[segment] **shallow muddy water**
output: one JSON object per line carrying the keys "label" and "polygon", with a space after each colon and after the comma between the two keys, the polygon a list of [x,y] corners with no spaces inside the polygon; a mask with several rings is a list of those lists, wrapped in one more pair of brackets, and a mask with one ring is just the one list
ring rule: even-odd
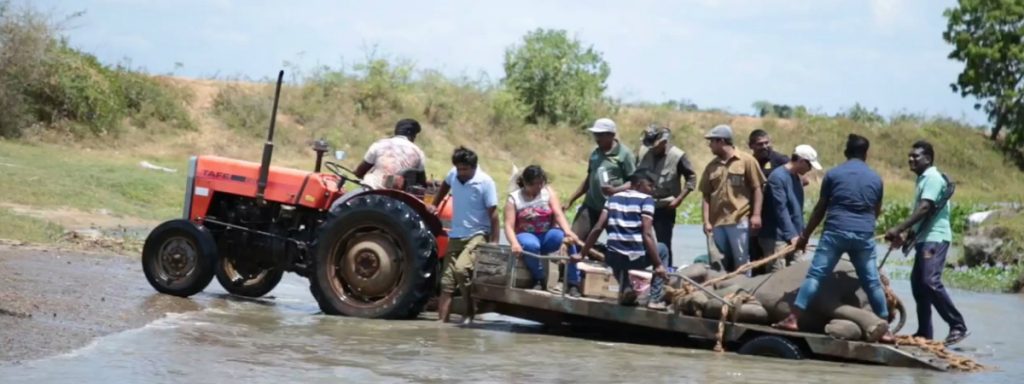
{"label": "shallow muddy water", "polygon": [[[954,300],[964,314],[973,334],[960,345],[962,352],[995,369],[988,372],[967,374],[808,360],[792,361],[753,357],[681,347],[671,342],[638,343],[629,338],[549,330],[537,324],[494,314],[483,315],[483,321],[471,327],[435,324],[430,313],[415,321],[377,321],[320,315],[304,280],[289,274],[269,299],[245,300],[229,297],[215,284],[192,299],[200,310],[168,316],[137,329],[106,336],[70,353],[22,363],[0,365],[0,383],[87,382],[91,383],[168,382],[483,382],[684,382],[859,383],[1024,383],[1024,326],[1024,296],[953,291]],[[685,261],[702,252],[703,242],[695,228],[681,227],[675,250]],[[907,281],[894,281],[894,288],[910,308],[914,308]],[[947,328],[936,315],[936,336],[944,336]],[[912,314],[903,333],[910,333],[917,327]]]}

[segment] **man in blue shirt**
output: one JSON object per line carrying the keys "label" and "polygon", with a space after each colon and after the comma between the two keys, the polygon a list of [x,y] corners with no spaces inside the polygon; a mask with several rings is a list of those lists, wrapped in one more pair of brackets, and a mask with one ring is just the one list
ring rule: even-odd
{"label": "man in blue shirt", "polygon": [[[801,178],[813,169],[818,170],[822,169],[817,153],[810,145],[800,145],[795,148],[790,160],[779,168],[769,174],[764,194],[763,221],[758,237],[759,244],[765,256],[770,256],[783,250],[786,246],[791,245],[795,246],[804,227],[803,213],[804,193]],[[785,258],[781,258],[768,265],[767,272],[770,273],[784,268],[792,259],[794,252],[790,252]]]}
{"label": "man in blue shirt", "polygon": [[456,288],[460,288],[468,306],[466,321],[471,323],[474,312],[469,286],[474,263],[472,250],[476,245],[487,242],[497,243],[499,238],[498,225],[496,186],[492,178],[478,168],[478,157],[473,151],[461,146],[453,152],[452,161],[454,167],[447,175],[433,201],[440,203],[450,190],[452,195],[453,213],[447,251],[444,257],[441,281],[441,292],[438,303],[439,322],[448,322],[452,297]]}
{"label": "man in blue shirt", "polygon": [[[848,161],[827,172],[822,184],[820,197],[808,224],[797,241],[796,248],[802,250],[824,217],[825,227],[806,277],[799,290],[791,314],[785,319],[773,325],[778,328],[798,331],[798,318],[807,308],[816,294],[820,284],[834,269],[843,253],[848,254],[875,314],[883,319],[888,319],[888,308],[876,264],[874,233],[875,223],[880,212],[883,195],[883,184],[880,176],[865,164],[870,143],[866,138],[855,134],[849,134],[844,153]],[[880,341],[889,342],[893,340],[892,334],[886,330]]]}
{"label": "man in blue shirt", "polygon": [[[916,185],[915,210],[907,220],[886,232],[886,239],[892,241],[893,246],[900,247],[905,241],[914,241],[915,257],[910,279],[913,296],[917,305],[918,330],[913,336],[929,339],[933,338],[931,317],[933,305],[950,330],[944,344],[951,345],[963,340],[968,334],[964,319],[953,303],[941,281],[947,255],[952,239],[952,230],[950,220],[950,209],[948,201],[953,191],[947,180],[933,164],[934,158],[934,150],[931,144],[924,140],[914,143],[908,157],[910,169],[918,175]],[[905,240],[901,234],[908,230],[912,231]]]}
{"label": "man in blue shirt", "polygon": [[[606,261],[611,267],[620,287],[619,298],[621,304],[632,305],[636,300],[636,295],[629,278],[629,271],[654,267],[654,275],[651,283],[648,308],[662,310],[666,308],[663,302],[663,285],[667,279],[666,263],[668,256],[668,248],[663,244],[656,242],[653,227],[655,203],[650,194],[653,190],[654,178],[647,170],[642,169],[635,172],[630,178],[629,189],[615,194],[609,197],[594,227],[589,234],[580,255],[586,255],[599,238],[602,231],[607,227],[607,244]],[[580,256],[576,255],[574,261],[580,260]]]}

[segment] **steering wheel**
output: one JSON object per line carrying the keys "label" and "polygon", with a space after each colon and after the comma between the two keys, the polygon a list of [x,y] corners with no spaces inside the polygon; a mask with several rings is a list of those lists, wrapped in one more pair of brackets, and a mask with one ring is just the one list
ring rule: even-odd
{"label": "steering wheel", "polygon": [[340,188],[345,182],[350,182],[366,188],[369,188],[360,178],[356,176],[354,171],[340,164],[332,162],[324,162],[323,166],[327,170],[340,178],[339,185]]}

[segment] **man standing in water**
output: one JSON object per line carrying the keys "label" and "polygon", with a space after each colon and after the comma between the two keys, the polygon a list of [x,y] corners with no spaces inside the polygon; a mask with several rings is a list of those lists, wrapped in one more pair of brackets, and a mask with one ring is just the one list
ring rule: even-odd
{"label": "man standing in water", "polygon": [[[933,332],[931,318],[933,306],[944,321],[949,325],[950,330],[945,342],[946,346],[958,343],[969,334],[963,317],[954,305],[941,280],[946,258],[952,238],[952,230],[950,222],[950,210],[948,201],[951,196],[952,189],[947,179],[934,165],[934,150],[931,144],[924,140],[914,143],[908,157],[909,166],[914,173],[918,175],[916,185],[914,211],[908,219],[886,232],[886,239],[892,242],[892,246],[898,247],[911,240],[916,253],[910,279],[913,296],[917,306],[918,330],[913,336],[929,339],[933,339]],[[902,233],[910,230],[905,239]]]}
{"label": "man standing in water", "polygon": [[[684,151],[671,143],[671,133],[669,129],[652,125],[645,131],[643,141],[644,147],[649,148],[642,156],[639,162],[638,168],[652,171],[655,182],[654,188],[651,194],[655,201],[655,209],[653,219],[653,224],[657,242],[664,244],[669,249],[669,256],[666,265],[673,266],[673,259],[671,249],[677,209],[684,199],[695,189],[697,178],[692,166]],[[680,182],[684,177],[686,181],[685,186]]]}
{"label": "man standing in water", "polygon": [[636,160],[632,152],[625,146],[620,143],[616,137],[617,129],[615,122],[607,118],[600,118],[587,130],[592,133],[597,146],[590,155],[588,164],[587,177],[583,181],[578,189],[569,200],[566,208],[573,206],[577,199],[585,195],[583,203],[578,210],[572,225],[572,232],[579,234],[589,234],[604,208],[607,197],[629,189],[628,178],[636,171]]}
{"label": "man standing in water", "polygon": [[[807,309],[817,293],[821,281],[829,276],[843,254],[848,254],[861,284],[876,315],[883,319],[888,319],[888,308],[876,264],[874,232],[877,217],[880,213],[883,194],[883,184],[880,176],[865,164],[870,143],[866,138],[855,134],[849,134],[845,154],[848,161],[828,171],[824,177],[818,202],[807,225],[796,244],[797,251],[805,249],[809,238],[824,218],[825,226],[805,279],[799,290],[790,316],[772,326],[785,330],[798,331],[798,317]],[[891,342],[893,338],[886,328],[886,333],[880,337],[882,342]]]}
{"label": "man standing in water", "polygon": [[497,243],[499,239],[497,205],[498,201],[495,183],[491,177],[478,168],[478,157],[472,150],[459,146],[452,155],[453,169],[449,172],[434,198],[434,202],[441,202],[447,193],[451,190],[453,205],[453,213],[449,235],[450,240],[443,261],[441,281],[441,292],[438,303],[439,321],[446,323],[449,319],[451,302],[455,289],[460,288],[467,305],[467,313],[464,322],[471,322],[474,314],[473,302],[470,295],[470,280],[474,263],[473,247],[486,242]]}
{"label": "man standing in water", "polygon": [[731,126],[719,125],[711,129],[705,137],[708,141],[711,151],[715,156],[706,167],[700,180],[699,189],[703,197],[703,214],[705,234],[713,237],[716,247],[725,257],[723,261],[725,270],[730,272],[749,262],[750,231],[755,232],[761,228],[762,188],[765,180],[757,162],[752,156],[739,151],[734,146]]}

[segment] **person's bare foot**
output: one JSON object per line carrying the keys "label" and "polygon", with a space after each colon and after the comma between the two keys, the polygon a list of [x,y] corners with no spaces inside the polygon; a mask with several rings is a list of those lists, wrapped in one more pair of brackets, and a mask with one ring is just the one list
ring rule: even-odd
{"label": "person's bare foot", "polygon": [[894,344],[895,342],[895,336],[891,333],[893,332],[889,331],[884,334],[878,341],[879,343],[890,344]]}
{"label": "person's bare foot", "polygon": [[799,331],[798,320],[796,314],[790,314],[783,320],[772,325],[773,328],[795,332]]}

